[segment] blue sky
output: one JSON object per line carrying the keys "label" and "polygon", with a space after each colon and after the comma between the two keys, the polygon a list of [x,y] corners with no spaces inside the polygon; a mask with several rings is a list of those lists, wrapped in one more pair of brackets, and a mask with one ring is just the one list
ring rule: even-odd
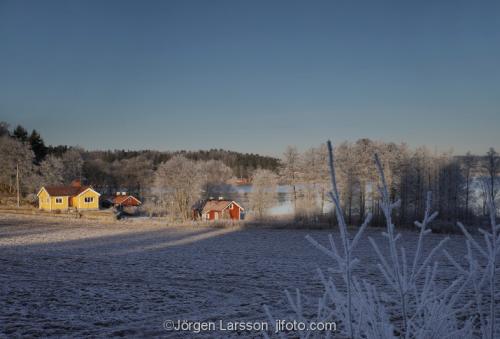
{"label": "blue sky", "polygon": [[412,146],[427,145],[432,149],[484,153],[490,145],[500,150],[500,2],[464,1],[82,1],[0,1],[0,120],[39,130],[47,143],[80,145],[90,149],[156,149],[163,150],[225,148],[239,151],[278,155],[290,143],[305,149],[331,138],[335,142],[366,137],[373,139],[408,143]]}

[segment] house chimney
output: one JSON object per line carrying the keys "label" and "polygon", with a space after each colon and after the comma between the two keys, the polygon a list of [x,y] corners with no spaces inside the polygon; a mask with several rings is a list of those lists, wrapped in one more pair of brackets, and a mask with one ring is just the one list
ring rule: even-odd
{"label": "house chimney", "polygon": [[122,192],[122,196],[125,196],[126,194],[126,192]]}
{"label": "house chimney", "polygon": [[219,197],[218,199],[220,200],[224,200],[224,197],[220,196]]}

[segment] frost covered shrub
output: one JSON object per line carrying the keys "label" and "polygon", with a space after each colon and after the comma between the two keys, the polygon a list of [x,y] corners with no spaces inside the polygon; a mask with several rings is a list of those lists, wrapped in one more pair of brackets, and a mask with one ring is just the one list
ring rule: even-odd
{"label": "frost covered shrub", "polygon": [[496,220],[496,210],[494,182],[488,183],[486,180],[483,184],[488,206],[490,227],[489,231],[480,228],[479,231],[483,236],[483,241],[484,245],[479,243],[467,230],[465,226],[459,222],[458,225],[466,238],[466,246],[467,250],[466,261],[466,267],[462,267],[450,254],[445,251],[446,256],[452,264],[456,267],[463,277],[469,281],[472,288],[473,296],[473,310],[477,316],[476,323],[479,328],[478,332],[482,338],[493,339],[499,336],[496,324],[497,317],[496,308],[498,304],[497,300],[500,299],[500,291],[495,290],[498,283],[499,265],[498,257],[500,252],[500,226]]}
{"label": "frost covered shrub", "polygon": [[[386,223],[385,230],[382,234],[385,239],[384,243],[368,238],[378,259],[377,266],[387,285],[379,286],[353,275],[353,268],[360,263],[353,252],[372,216],[367,217],[354,236],[350,235],[340,202],[336,179],[332,146],[328,141],[329,161],[332,189],[329,195],[334,204],[340,233],[340,248],[335,242],[333,236],[329,234],[329,247],[324,246],[310,237],[306,237],[309,242],[332,259],[335,265],[330,272],[342,276],[341,283],[335,282],[333,278],[318,270],[324,291],[318,302],[316,314],[312,316],[304,313],[302,294],[297,290],[294,297],[286,290],[287,298],[297,321],[310,322],[336,321],[339,325],[336,333],[315,332],[304,330],[290,335],[306,338],[341,336],[352,338],[466,338],[477,337],[495,339],[495,301],[500,295],[495,289],[500,243],[500,225],[496,224],[493,188],[488,203],[490,214],[491,232],[482,231],[486,247],[480,245],[467,231],[463,225],[458,225],[466,237],[468,267],[464,268],[443,249],[449,238],[444,239],[428,251],[423,250],[426,237],[431,231],[429,225],[438,214],[431,212],[431,192],[427,196],[426,209],[422,220],[414,223],[419,230],[415,250],[410,253],[398,243],[402,236],[396,230],[392,220],[393,210],[400,206],[400,201],[391,201],[386,182],[383,168],[377,154],[374,159],[380,179],[378,187],[382,202],[381,206]],[[436,257],[443,253],[461,274],[446,287],[437,286],[437,275],[440,268]],[[464,291],[471,292],[471,285],[474,296],[473,300],[464,304]],[[265,311],[269,320],[274,321],[270,310],[266,305]],[[388,250],[386,256],[381,249],[384,245]],[[277,333],[282,338],[289,333]]]}

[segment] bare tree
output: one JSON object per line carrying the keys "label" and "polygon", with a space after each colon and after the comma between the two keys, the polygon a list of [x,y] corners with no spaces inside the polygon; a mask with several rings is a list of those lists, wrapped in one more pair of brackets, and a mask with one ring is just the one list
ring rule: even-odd
{"label": "bare tree", "polygon": [[233,172],[230,167],[229,167],[219,160],[199,161],[198,168],[200,172],[200,176],[202,181],[202,189],[204,197],[207,198],[215,195],[229,192],[231,190],[231,186],[227,184],[227,181],[233,176]]}
{"label": "bare tree", "polygon": [[40,163],[41,183],[43,185],[55,185],[62,184],[63,180],[64,169],[64,165],[61,159],[53,155],[49,155]]}
{"label": "bare tree", "polygon": [[135,157],[121,160],[116,163],[118,180],[125,189],[136,192],[141,196],[143,188],[150,185],[153,172],[153,166],[152,161],[142,156],[137,156]]}
{"label": "bare tree", "polygon": [[356,161],[353,155],[352,146],[349,142],[345,142],[335,147],[335,156],[338,160],[338,182],[340,195],[339,199],[342,203],[343,207],[342,212],[346,213],[347,221],[348,225],[352,225],[353,209],[353,201],[357,179],[357,172],[356,174],[357,166]]}
{"label": "bare tree", "polygon": [[498,177],[500,170],[500,158],[498,154],[494,148],[490,148],[486,155],[483,165],[483,169],[484,173],[487,177],[488,183],[486,186],[489,191],[487,193],[494,202],[498,191],[497,185]]}
{"label": "bare tree", "polygon": [[200,196],[201,190],[201,180],[197,166],[195,162],[177,154],[166,162],[160,164],[154,175],[154,189],[161,205],[173,219],[188,220],[191,216],[191,207]]}
{"label": "bare tree", "polygon": [[464,174],[466,187],[465,188],[465,221],[467,222],[469,219],[469,212],[470,190],[472,175],[472,171],[474,168],[476,164],[475,157],[470,154],[472,153],[468,152],[467,153],[463,159],[462,164],[462,169]]}
{"label": "bare tree", "polygon": [[79,148],[70,148],[64,153],[62,157],[62,161],[64,166],[63,180],[65,183],[69,183],[73,180],[77,179],[81,179],[82,175],[83,158],[82,157],[83,150]]}
{"label": "bare tree", "polygon": [[297,207],[297,185],[300,179],[299,177],[300,163],[301,161],[299,152],[295,146],[288,146],[283,154],[280,172],[281,179],[283,183],[292,187],[292,199],[294,208],[294,212]]}
{"label": "bare tree", "polygon": [[297,210],[295,213],[308,218],[323,214],[329,186],[328,175],[328,152],[326,146],[324,144],[316,148],[311,148],[304,153],[301,158],[300,180],[303,185],[302,186],[299,193]]}
{"label": "bare tree", "polygon": [[257,217],[261,219],[268,213],[270,207],[274,206],[277,200],[277,190],[278,178],[276,174],[269,170],[259,169],[254,172],[252,183],[252,191],[250,192],[249,201],[250,207]]}
{"label": "bare tree", "polygon": [[6,136],[0,138],[0,184],[2,188],[12,194],[16,191],[16,180],[19,179],[20,194],[32,193],[35,191],[38,183],[34,165],[33,166],[34,154],[31,150],[28,144]]}

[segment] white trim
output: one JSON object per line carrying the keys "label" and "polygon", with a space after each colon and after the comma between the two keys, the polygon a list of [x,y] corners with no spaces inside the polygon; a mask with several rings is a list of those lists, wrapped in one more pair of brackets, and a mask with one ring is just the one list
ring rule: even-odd
{"label": "white trim", "polygon": [[75,196],[77,197],[90,190],[91,190],[97,194],[99,196],[101,196],[101,194],[96,191],[91,187],[90,187],[86,189],[77,195]]}
{"label": "white trim", "polygon": [[139,206],[140,205],[143,203],[140,200],[131,195],[129,195],[126,199],[119,203],[115,203],[113,202],[114,204],[121,205],[129,199],[131,198],[138,202]]}
{"label": "white trim", "polygon": [[[230,204],[234,204],[238,206],[240,209],[241,210],[246,210],[243,207],[233,200],[232,201],[228,201],[228,204],[219,211],[221,212],[228,208]],[[218,211],[214,209],[209,209],[207,210],[206,211],[210,212],[208,211]],[[205,210],[204,208],[202,211],[202,212],[205,211]]]}
{"label": "white trim", "polygon": [[[42,191],[43,189],[47,193],[49,197],[56,197],[56,195],[51,195],[48,191],[43,185],[42,187],[37,194],[38,197],[39,195]],[[73,195],[57,195],[57,197],[70,197]]]}
{"label": "white trim", "polygon": [[244,210],[244,208],[240,205],[234,201],[230,201],[230,203],[225,207],[223,208],[226,209],[230,204],[234,204],[236,205],[242,210]]}
{"label": "white trim", "polygon": [[43,189],[44,190],[46,191],[46,192],[49,196],[50,198],[50,195],[47,190],[46,190],[44,186],[43,185],[37,194],[37,198],[39,196]]}

